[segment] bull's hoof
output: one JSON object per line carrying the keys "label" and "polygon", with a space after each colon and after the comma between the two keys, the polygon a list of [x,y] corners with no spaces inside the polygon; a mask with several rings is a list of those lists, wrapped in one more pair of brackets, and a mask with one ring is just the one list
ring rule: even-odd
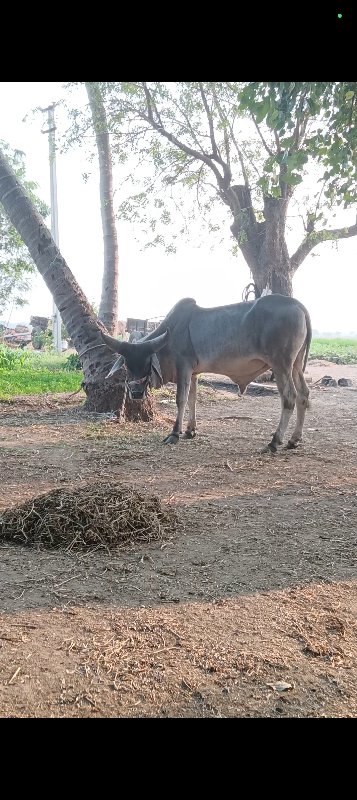
{"label": "bull's hoof", "polygon": [[195,438],[196,434],[196,432],[197,431],[193,430],[192,431],[186,430],[182,438],[185,439],[190,439],[188,440]]}
{"label": "bull's hoof", "polygon": [[300,440],[298,441],[289,440],[285,447],[284,448],[285,450],[296,449],[298,446],[299,448]]}
{"label": "bull's hoof", "polygon": [[179,440],[179,435],[175,433],[172,433],[166,437],[163,441],[162,443],[165,444],[177,444]]}
{"label": "bull's hoof", "polygon": [[260,454],[266,454],[275,455],[277,452],[277,447],[273,444],[271,443],[266,446],[260,451]]}

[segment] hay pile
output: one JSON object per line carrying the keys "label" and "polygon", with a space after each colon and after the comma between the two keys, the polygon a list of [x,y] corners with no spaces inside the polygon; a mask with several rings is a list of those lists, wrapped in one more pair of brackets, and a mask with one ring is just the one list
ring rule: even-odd
{"label": "hay pile", "polygon": [[158,497],[152,496],[145,496],[128,487],[120,487],[115,481],[103,484],[86,484],[74,489],[62,488],[51,491],[21,505],[7,510],[0,515],[0,540],[13,541],[23,544],[35,544],[48,548],[61,546],[70,549],[84,549],[102,546],[108,548],[129,542],[146,542],[167,537],[174,531],[177,525],[177,515],[173,508],[162,505]]}

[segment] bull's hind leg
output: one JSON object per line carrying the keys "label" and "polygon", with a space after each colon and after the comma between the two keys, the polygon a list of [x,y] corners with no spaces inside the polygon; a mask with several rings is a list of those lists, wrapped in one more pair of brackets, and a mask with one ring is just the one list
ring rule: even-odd
{"label": "bull's hind leg", "polygon": [[164,444],[178,444],[180,434],[182,433],[183,419],[188,397],[191,383],[191,379],[192,373],[182,369],[183,370],[177,370],[177,384],[176,401],[178,412],[172,432],[163,441]]}
{"label": "bull's hind leg", "polygon": [[188,398],[188,406],[189,414],[188,421],[185,433],[183,439],[191,439],[195,437],[196,433],[196,407],[197,385],[198,375],[192,375],[191,380],[190,388]]}
{"label": "bull's hind leg", "polygon": [[274,369],[277,386],[281,397],[281,417],[277,428],[270,443],[264,448],[262,452],[276,452],[277,446],[282,444],[285,433],[294,409],[297,394],[292,376],[292,371],[287,369],[283,370]]}
{"label": "bull's hind leg", "polygon": [[309,390],[303,374],[301,363],[295,363],[293,370],[293,378],[297,393],[296,403],[297,409],[297,416],[296,425],[292,435],[286,447],[289,449],[295,448],[300,440],[302,439],[302,433],[305,416],[309,401]]}

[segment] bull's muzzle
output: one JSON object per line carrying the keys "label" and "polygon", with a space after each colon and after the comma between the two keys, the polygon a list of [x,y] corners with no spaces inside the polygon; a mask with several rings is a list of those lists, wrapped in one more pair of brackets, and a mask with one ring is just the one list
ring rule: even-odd
{"label": "bull's muzzle", "polygon": [[132,400],[141,400],[145,399],[147,395],[148,381],[148,376],[140,380],[136,381],[132,381],[128,382],[128,386],[129,398]]}

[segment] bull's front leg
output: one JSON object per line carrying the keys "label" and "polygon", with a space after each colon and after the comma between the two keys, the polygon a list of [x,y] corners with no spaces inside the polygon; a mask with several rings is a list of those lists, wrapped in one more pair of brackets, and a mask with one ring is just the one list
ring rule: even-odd
{"label": "bull's front leg", "polygon": [[177,384],[176,401],[178,412],[172,432],[163,441],[164,444],[178,444],[180,434],[182,433],[183,419],[189,393],[192,373],[187,371],[178,371],[177,378]]}
{"label": "bull's front leg", "polygon": [[191,380],[190,388],[188,398],[188,406],[189,414],[188,421],[185,433],[183,439],[191,439],[195,437],[196,433],[196,407],[197,387],[198,375],[192,375]]}

